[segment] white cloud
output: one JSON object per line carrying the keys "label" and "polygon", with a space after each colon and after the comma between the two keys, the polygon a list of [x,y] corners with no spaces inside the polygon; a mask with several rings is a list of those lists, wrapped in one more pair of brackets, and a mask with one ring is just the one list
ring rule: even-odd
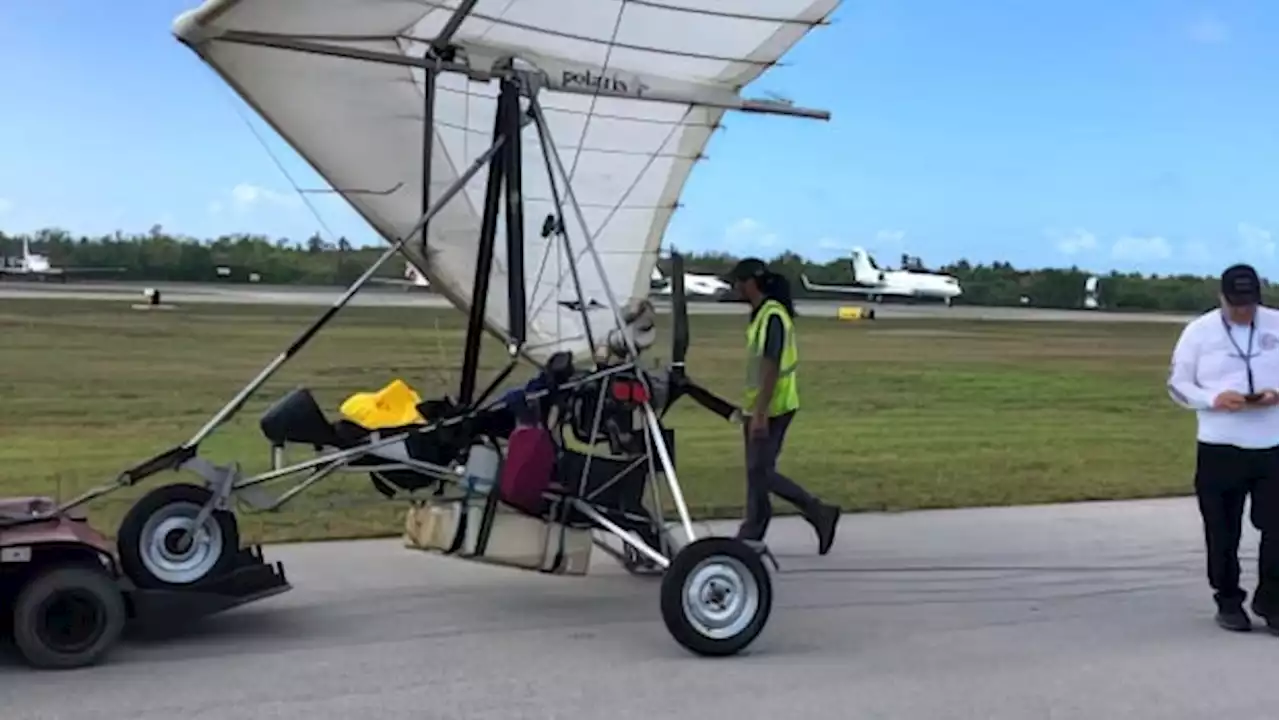
{"label": "white cloud", "polygon": [[1191,240],[1183,244],[1183,254],[1188,264],[1198,267],[1204,266],[1213,262],[1213,255],[1208,244],[1199,240]]}
{"label": "white cloud", "polygon": [[1111,257],[1117,260],[1137,262],[1168,259],[1172,254],[1173,250],[1168,240],[1160,236],[1124,236],[1115,242],[1111,249]]}
{"label": "white cloud", "polygon": [[213,200],[208,204],[207,209],[210,214],[217,215],[229,210],[241,214],[260,208],[293,209],[301,206],[301,200],[296,194],[282,192],[249,183],[240,183],[233,187],[225,197]]}
{"label": "white cloud", "polygon": [[753,218],[744,217],[729,225],[725,232],[725,241],[732,246],[724,248],[730,252],[735,252],[733,245],[752,244],[762,247],[771,247],[777,243],[778,235],[770,231],[761,223]]}
{"label": "white cloud", "polygon": [[1211,15],[1205,15],[1188,24],[1185,29],[1189,39],[1198,44],[1209,45],[1222,43],[1228,41],[1230,34],[1230,29],[1223,21]]}
{"label": "white cloud", "polygon": [[877,232],[875,236],[875,243],[878,248],[882,249],[887,245],[896,245],[901,243],[905,237],[906,232],[902,230],[892,230],[882,229]]}
{"label": "white cloud", "polygon": [[1056,248],[1060,253],[1070,256],[1095,250],[1098,245],[1097,235],[1082,228],[1076,228],[1069,231],[1061,231],[1054,229],[1048,230],[1045,234],[1053,241]]}
{"label": "white cloud", "polygon": [[242,183],[235,186],[230,192],[232,204],[237,208],[246,209],[256,206],[267,205],[281,207],[294,207],[301,203],[296,195],[278,192],[267,188],[247,183]]}
{"label": "white cloud", "polygon": [[817,244],[818,248],[825,250],[845,250],[849,248],[846,242],[840,239],[833,237],[823,237],[818,240]]}
{"label": "white cloud", "polygon": [[0,197],[0,215],[6,214],[12,210],[14,205],[12,201],[6,198]]}
{"label": "white cloud", "polygon": [[762,228],[761,224],[753,218],[748,217],[744,217],[729,225],[725,232],[727,238],[740,237],[757,232]]}
{"label": "white cloud", "polygon": [[1273,234],[1269,231],[1245,222],[1240,222],[1237,226],[1237,234],[1244,253],[1249,256],[1258,255],[1272,255],[1276,254],[1277,246]]}

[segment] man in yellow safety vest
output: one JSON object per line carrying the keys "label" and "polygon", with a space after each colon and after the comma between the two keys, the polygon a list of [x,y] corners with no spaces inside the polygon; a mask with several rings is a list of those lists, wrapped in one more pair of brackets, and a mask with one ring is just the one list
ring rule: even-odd
{"label": "man in yellow safety vest", "polygon": [[738,295],[751,304],[751,316],[746,330],[747,380],[743,407],[747,476],[747,494],[746,515],[737,536],[749,540],[762,540],[772,515],[770,493],[775,494],[796,506],[817,532],[819,553],[824,555],[830,550],[840,515],[840,507],[822,502],[795,482],[776,470],[777,458],[781,451],[786,432],[800,406],[796,377],[798,354],[793,320],[795,313],[787,278],[770,271],[762,260],[750,258],[738,262],[728,277]]}

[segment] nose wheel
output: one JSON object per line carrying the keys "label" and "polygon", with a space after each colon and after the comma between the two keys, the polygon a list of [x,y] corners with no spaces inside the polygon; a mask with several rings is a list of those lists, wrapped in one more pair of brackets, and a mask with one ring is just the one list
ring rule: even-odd
{"label": "nose wheel", "polygon": [[763,629],[771,612],[772,600],[771,580],[759,550],[738,539],[730,538],[704,538],[686,546],[678,553],[664,575],[661,593],[661,606],[664,622],[673,638],[688,650],[703,656],[725,656],[737,654],[751,644]]}
{"label": "nose wheel", "polygon": [[139,587],[147,589],[189,587],[226,573],[233,567],[239,548],[238,528],[234,515],[226,510],[215,510],[202,516],[202,509],[213,499],[209,489],[189,484],[173,484],[156,488],[139,499],[123,520],[117,534],[121,566],[125,574]]}

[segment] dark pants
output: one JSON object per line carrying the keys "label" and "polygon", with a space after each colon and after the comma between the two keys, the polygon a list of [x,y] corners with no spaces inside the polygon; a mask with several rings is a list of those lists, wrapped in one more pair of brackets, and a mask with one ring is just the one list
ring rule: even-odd
{"label": "dark pants", "polygon": [[749,423],[744,426],[747,479],[746,515],[738,533],[739,538],[762,541],[772,516],[771,493],[779,496],[797,507],[808,516],[818,509],[819,501],[795,482],[776,471],[776,461],[781,452],[786,432],[795,415],[794,411],[769,419],[768,436],[760,438],[751,437]]}
{"label": "dark pants", "polygon": [[1246,594],[1239,586],[1240,570],[1238,555],[1246,497],[1249,501],[1251,522],[1261,533],[1258,562],[1259,581],[1254,598],[1254,607],[1267,614],[1275,614],[1277,607],[1277,448],[1259,449],[1243,449],[1228,445],[1200,443],[1197,449],[1195,487],[1203,523],[1207,557],[1207,576],[1219,606],[1225,609],[1239,608],[1243,603]]}

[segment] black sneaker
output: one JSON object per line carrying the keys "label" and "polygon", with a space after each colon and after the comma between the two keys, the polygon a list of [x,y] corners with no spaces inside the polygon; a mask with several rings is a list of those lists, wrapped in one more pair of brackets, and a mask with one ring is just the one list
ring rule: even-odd
{"label": "black sneaker", "polygon": [[1252,630],[1253,626],[1251,621],[1244,611],[1242,607],[1227,607],[1219,609],[1215,617],[1215,621],[1221,628],[1235,632],[1247,632]]}
{"label": "black sneaker", "polygon": [[836,529],[841,513],[839,506],[820,504],[814,515],[810,520],[817,534],[819,547],[818,551],[820,555],[826,555],[830,550],[834,542]]}

